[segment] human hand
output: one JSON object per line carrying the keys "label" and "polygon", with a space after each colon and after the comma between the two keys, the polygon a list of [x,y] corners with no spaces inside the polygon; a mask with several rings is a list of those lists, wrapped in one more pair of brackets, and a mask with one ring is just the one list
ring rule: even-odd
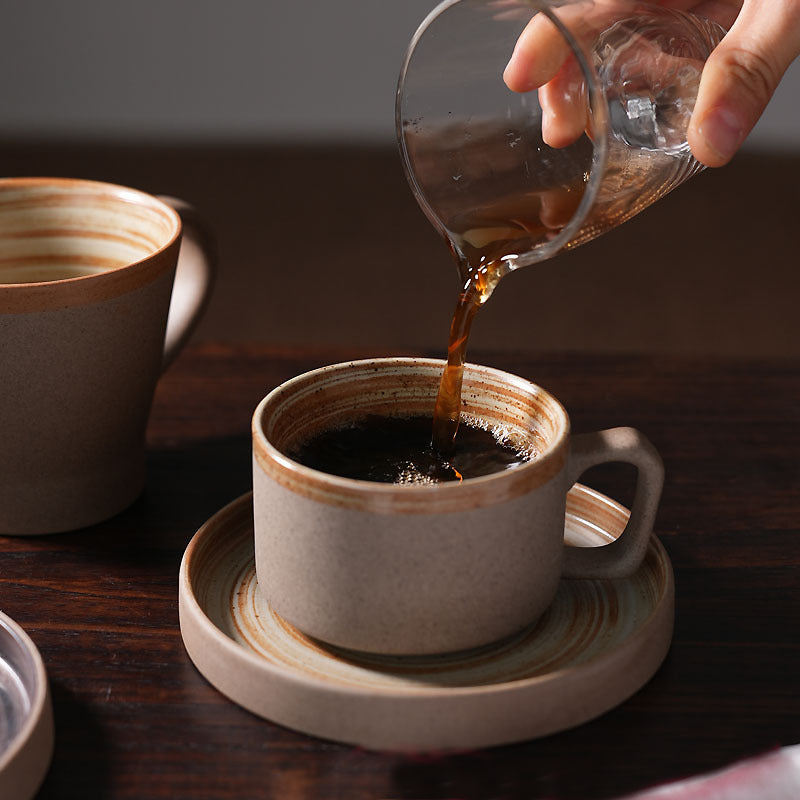
{"label": "human hand", "polygon": [[[694,157],[708,167],[722,166],[731,159],[762,114],[785,71],[800,52],[800,0],[661,0],[657,5],[694,13],[719,23],[729,31],[709,57],[703,69],[697,98],[688,131],[688,141]],[[587,105],[581,72],[565,41],[545,15],[537,14],[521,33],[504,74],[505,83],[514,91],[527,92],[537,88],[543,113],[542,132],[545,141],[553,147],[563,147],[575,140],[587,126]],[[613,21],[620,4],[612,0],[596,0],[562,7],[555,12],[569,30],[581,38]]]}

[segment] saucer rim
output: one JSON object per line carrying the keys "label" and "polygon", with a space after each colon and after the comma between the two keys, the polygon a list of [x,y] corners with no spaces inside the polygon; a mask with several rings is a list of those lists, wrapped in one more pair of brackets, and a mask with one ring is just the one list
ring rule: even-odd
{"label": "saucer rim", "polygon": [[[336,736],[327,720],[298,722],[264,712],[263,703],[249,700],[233,679],[220,678],[219,665],[240,663],[268,687],[276,685],[306,693],[308,698],[336,696],[336,702],[382,702],[396,708],[398,704],[428,703],[450,707],[459,703],[484,703],[516,695],[546,691],[550,684],[592,685],[617,670],[620,662],[629,665],[631,677],[600,703],[594,697],[574,716],[534,735],[486,736],[478,743],[443,742],[423,745],[424,749],[459,749],[476,746],[492,746],[547,735],[588,722],[622,703],[642,688],[660,667],[670,647],[674,620],[674,575],[670,560],[661,542],[653,535],[650,543],[665,577],[650,612],[620,645],[573,666],[567,665],[545,674],[491,684],[477,684],[473,686],[424,686],[378,687],[336,683],[323,677],[303,674],[272,662],[229,637],[210,619],[194,594],[190,576],[192,557],[205,538],[243,514],[252,502],[252,493],[248,492],[224,506],[201,526],[188,544],[181,562],[179,577],[179,612],[181,633],[188,655],[202,676],[228,699],[260,717],[308,735],[383,750],[398,749],[389,742],[377,746],[368,739],[374,739],[374,730],[370,729],[369,738],[352,734]],[[604,503],[614,510],[628,513],[624,506],[594,489],[577,484],[573,489],[594,503]],[[221,670],[225,676],[236,670]],[[416,749],[404,744],[399,749]]]}

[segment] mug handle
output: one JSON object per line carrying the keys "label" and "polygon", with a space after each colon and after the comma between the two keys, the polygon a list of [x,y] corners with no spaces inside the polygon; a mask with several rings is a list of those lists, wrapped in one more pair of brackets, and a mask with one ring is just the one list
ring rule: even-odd
{"label": "mug handle", "polygon": [[157,198],[179,212],[182,224],[182,237],[169,311],[165,339],[162,372],[171,364],[190,336],[206,307],[211,294],[216,268],[216,256],[213,238],[207,226],[199,217],[192,206],[181,199],[160,194]]}
{"label": "mug handle", "polygon": [[569,487],[590,467],[609,462],[629,463],[637,467],[638,472],[634,499],[629,519],[622,533],[614,542],[598,547],[565,547],[563,576],[568,578],[609,579],[625,577],[633,573],[640,565],[647,550],[661,495],[664,477],[663,461],[652,443],[635,428],[619,427],[573,437],[566,473]]}

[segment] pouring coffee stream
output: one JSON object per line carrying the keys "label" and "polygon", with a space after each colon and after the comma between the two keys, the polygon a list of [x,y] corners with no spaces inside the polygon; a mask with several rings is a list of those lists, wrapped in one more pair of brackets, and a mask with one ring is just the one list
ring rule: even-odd
{"label": "pouring coffee stream", "polygon": [[[460,289],[450,329],[447,359],[434,412],[433,445],[444,458],[451,451],[460,419],[462,373],[472,321],[502,278],[514,270],[549,259],[615,228],[703,169],[690,152],[686,137],[704,62],[726,31],[717,24],[687,13],[627,0],[445,0],[428,15],[412,39],[397,84],[396,124],[403,165],[413,193],[427,217],[448,244],[460,271]],[[522,34],[530,37],[533,27],[541,38],[542,62],[555,64],[545,81],[558,82],[569,118],[582,124],[552,147],[553,112],[537,91],[513,92],[501,78]]]}
{"label": "pouring coffee stream", "polygon": [[469,274],[459,295],[451,323],[447,355],[447,363],[443,371],[434,412],[432,443],[435,450],[444,457],[453,449],[461,414],[461,392],[466,351],[473,319],[478,310],[488,299],[499,281],[509,270],[505,261],[497,260],[480,266],[471,272],[463,270]]}
{"label": "pouring coffee stream", "polygon": [[452,451],[460,419],[463,370],[472,323],[477,312],[489,299],[502,278],[516,269],[516,260],[555,236],[572,218],[585,190],[583,184],[550,190],[545,193],[525,193],[507,198],[502,203],[478,207],[448,223],[448,243],[459,268],[461,285],[450,327],[446,366],[443,372],[434,413],[432,442],[435,450],[445,456]]}

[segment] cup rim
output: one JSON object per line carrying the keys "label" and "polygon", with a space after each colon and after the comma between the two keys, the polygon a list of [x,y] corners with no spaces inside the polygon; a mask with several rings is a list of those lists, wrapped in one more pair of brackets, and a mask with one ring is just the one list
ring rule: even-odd
{"label": "cup rim", "polygon": [[[44,310],[54,306],[81,304],[96,299],[114,296],[154,280],[166,266],[164,254],[175,246],[181,235],[182,227],[180,215],[164,201],[142,190],[115,183],[78,178],[48,177],[0,177],[0,197],[5,189],[45,188],[51,186],[54,190],[83,189],[98,191],[118,201],[136,204],[159,212],[169,221],[171,228],[165,241],[156,248],[136,260],[96,273],[48,281],[34,281],[19,283],[0,283],[0,289],[3,299],[0,303],[0,312]],[[91,294],[86,292],[90,283],[93,288]]]}
{"label": "cup rim", "polygon": [[339,506],[360,507],[365,496],[371,498],[371,508],[386,506],[386,510],[414,513],[425,513],[464,509],[466,495],[480,505],[503,502],[526,493],[549,481],[563,469],[567,459],[570,424],[568,413],[559,400],[540,386],[520,376],[491,367],[470,362],[464,365],[465,372],[481,373],[544,398],[557,415],[556,432],[545,452],[513,469],[465,479],[460,482],[445,482],[430,486],[392,484],[344,477],[314,469],[293,460],[271,442],[264,429],[264,417],[283,397],[318,377],[336,371],[361,370],[393,366],[442,370],[446,362],[442,359],[410,357],[379,357],[340,362],[320,367],[293,377],[275,387],[259,402],[252,416],[251,428],[254,463],[278,482],[295,492]]}

